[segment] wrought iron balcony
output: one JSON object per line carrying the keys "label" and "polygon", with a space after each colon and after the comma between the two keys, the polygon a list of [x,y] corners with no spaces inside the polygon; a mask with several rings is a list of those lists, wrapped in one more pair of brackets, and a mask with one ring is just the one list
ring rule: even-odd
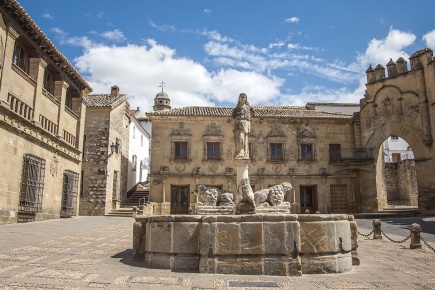
{"label": "wrought iron balcony", "polygon": [[346,149],[343,149],[331,151],[329,153],[330,158],[330,162],[342,162],[363,161],[369,161],[374,160],[373,149],[371,148],[350,148]]}

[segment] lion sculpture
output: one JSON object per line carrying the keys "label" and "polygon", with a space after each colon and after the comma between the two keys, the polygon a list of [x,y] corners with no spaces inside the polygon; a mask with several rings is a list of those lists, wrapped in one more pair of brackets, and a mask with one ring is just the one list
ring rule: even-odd
{"label": "lion sculpture", "polygon": [[284,182],[284,183],[276,185],[266,189],[259,190],[254,193],[255,201],[256,206],[276,206],[285,204],[284,199],[286,194],[291,192],[293,189],[292,185],[288,182]]}
{"label": "lion sculpture", "polygon": [[197,195],[201,196],[203,200],[203,205],[208,206],[224,206],[233,205],[234,203],[233,201],[234,197],[233,193],[230,192],[225,190],[220,190],[216,188],[207,186],[202,184],[198,184],[200,185],[197,185],[194,191]]}
{"label": "lion sculpture", "polygon": [[238,188],[235,202],[236,204],[235,209],[235,213],[251,213],[255,212],[255,208],[256,206],[254,198],[254,193],[250,184],[250,182],[248,178],[242,178],[238,186]]}

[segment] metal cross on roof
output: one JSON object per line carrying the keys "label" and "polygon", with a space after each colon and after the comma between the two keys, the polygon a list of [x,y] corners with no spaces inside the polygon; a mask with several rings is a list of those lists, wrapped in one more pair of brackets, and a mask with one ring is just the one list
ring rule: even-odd
{"label": "metal cross on roof", "polygon": [[159,86],[160,87],[162,88],[162,93],[163,91],[163,90],[165,83],[166,82],[162,81]]}

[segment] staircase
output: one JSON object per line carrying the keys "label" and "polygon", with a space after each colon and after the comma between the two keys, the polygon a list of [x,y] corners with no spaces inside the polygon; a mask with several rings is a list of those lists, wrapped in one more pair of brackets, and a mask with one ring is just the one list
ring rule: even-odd
{"label": "staircase", "polygon": [[120,208],[116,209],[112,209],[106,216],[122,217],[132,217],[133,213],[133,207],[138,207],[140,202],[140,206],[149,201],[149,183],[138,183],[131,189],[127,193],[127,200],[120,203]]}

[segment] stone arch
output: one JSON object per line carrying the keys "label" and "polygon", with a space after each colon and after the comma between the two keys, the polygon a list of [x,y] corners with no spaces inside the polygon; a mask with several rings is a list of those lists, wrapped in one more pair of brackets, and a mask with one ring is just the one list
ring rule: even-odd
{"label": "stone arch", "polygon": [[[383,158],[383,155],[379,156],[380,148],[384,141],[390,136],[394,135],[400,137],[406,141],[412,149],[414,154],[417,184],[418,190],[418,204],[420,209],[431,209],[427,206],[433,204],[429,197],[433,195],[435,185],[433,176],[434,168],[434,162],[431,156],[431,147],[426,146],[424,142],[424,136],[413,130],[410,126],[403,122],[390,121],[385,123],[384,123],[374,130],[374,131],[367,140],[364,147],[369,148],[373,148],[374,152],[375,163],[378,164],[382,161],[378,158]],[[380,196],[380,192],[377,192],[377,197],[378,209],[380,209],[387,203],[386,196]]]}
{"label": "stone arch", "polygon": [[389,136],[394,135],[402,138],[413,148],[415,159],[422,159],[427,158],[427,150],[424,141],[423,136],[419,135],[406,124],[402,122],[397,122],[391,121],[383,124],[376,129],[371,135],[368,139],[364,147],[367,148],[374,148],[375,159],[379,151],[379,149],[382,144]]}

